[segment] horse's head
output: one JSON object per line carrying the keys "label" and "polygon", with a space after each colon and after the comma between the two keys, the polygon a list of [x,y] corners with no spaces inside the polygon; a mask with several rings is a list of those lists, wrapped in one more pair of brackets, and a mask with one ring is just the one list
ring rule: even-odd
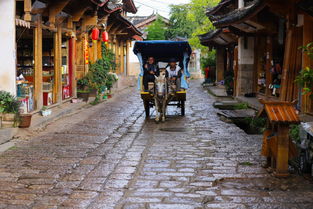
{"label": "horse's head", "polygon": [[156,75],[155,78],[155,94],[159,97],[164,97],[166,93],[166,82],[165,73],[161,73],[158,77]]}

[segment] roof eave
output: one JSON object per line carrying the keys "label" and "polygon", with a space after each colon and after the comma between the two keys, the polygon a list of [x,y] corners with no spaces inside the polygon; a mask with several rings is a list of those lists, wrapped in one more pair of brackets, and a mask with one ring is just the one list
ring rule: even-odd
{"label": "roof eave", "polygon": [[[265,0],[255,0],[255,3],[252,5],[242,8],[235,10],[227,14],[220,18],[216,17],[214,18],[218,19],[212,23],[216,27],[223,27],[227,26],[240,22],[244,21],[254,16],[262,10],[266,5],[264,1]],[[237,14],[240,13],[242,14]]]}

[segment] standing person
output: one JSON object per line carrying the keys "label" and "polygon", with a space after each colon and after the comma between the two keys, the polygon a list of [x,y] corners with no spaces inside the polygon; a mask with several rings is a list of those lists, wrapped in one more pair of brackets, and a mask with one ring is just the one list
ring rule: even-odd
{"label": "standing person", "polygon": [[154,57],[149,57],[147,62],[144,66],[144,74],[143,78],[144,90],[147,91],[148,91],[148,83],[150,82],[154,82],[155,80],[155,76],[158,76],[159,74],[159,69],[155,61]]}
{"label": "standing person", "polygon": [[177,65],[176,60],[177,59],[174,58],[170,59],[169,65],[166,69],[167,73],[167,78],[168,76],[169,81],[176,84],[176,91],[179,91],[181,87],[181,81],[182,71],[181,67]]}

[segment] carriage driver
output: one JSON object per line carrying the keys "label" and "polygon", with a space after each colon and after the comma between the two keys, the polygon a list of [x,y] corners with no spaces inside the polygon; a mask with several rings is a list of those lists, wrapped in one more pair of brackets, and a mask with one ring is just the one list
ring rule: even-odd
{"label": "carriage driver", "polygon": [[182,70],[180,66],[178,66],[176,62],[177,62],[175,58],[171,58],[169,62],[169,65],[166,69],[167,73],[166,73],[168,78],[170,82],[176,84],[176,91],[179,91],[181,87],[181,82]]}
{"label": "carriage driver", "polygon": [[147,62],[148,63],[144,65],[144,74],[143,78],[144,90],[147,91],[148,91],[148,83],[150,82],[154,82],[155,80],[155,76],[158,76],[159,74],[159,68],[155,61],[154,57],[149,57]]}

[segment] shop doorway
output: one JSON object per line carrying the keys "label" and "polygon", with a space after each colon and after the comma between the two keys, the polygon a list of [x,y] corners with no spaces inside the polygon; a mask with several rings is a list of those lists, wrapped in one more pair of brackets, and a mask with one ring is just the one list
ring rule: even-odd
{"label": "shop doorway", "polygon": [[16,27],[16,37],[17,65],[16,69],[17,69],[16,75],[17,91],[17,97],[21,104],[20,113],[27,113],[31,112],[35,109],[34,104],[34,64],[33,35],[34,31],[32,28]]}
{"label": "shop doorway", "polygon": [[56,103],[55,90],[56,92],[55,79],[55,68],[54,64],[55,62],[54,57],[55,59],[54,52],[55,52],[54,47],[54,33],[48,30],[43,30],[43,35],[42,60],[43,68],[42,66],[43,88],[43,105],[45,106],[49,106],[55,103]]}

